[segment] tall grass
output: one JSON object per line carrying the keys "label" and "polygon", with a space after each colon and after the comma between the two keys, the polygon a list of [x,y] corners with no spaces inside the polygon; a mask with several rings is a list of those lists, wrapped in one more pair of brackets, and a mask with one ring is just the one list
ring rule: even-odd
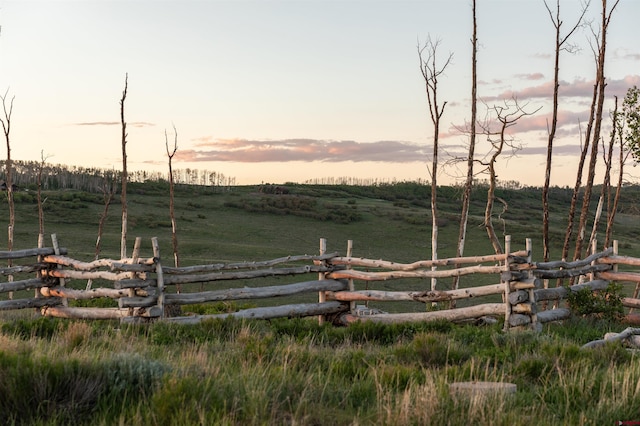
{"label": "tall grass", "polygon": [[[617,343],[591,350],[580,350],[583,343],[621,325],[574,320],[562,325],[547,325],[542,333],[519,332],[504,334],[499,325],[481,328],[443,323],[391,325],[363,324],[340,328],[304,320],[253,321],[217,320],[189,326],[161,323],[144,326],[123,326],[109,321],[97,324],[43,318],[0,322],[0,423],[5,424],[125,424],[129,425],[254,424],[342,425],[365,424],[403,425],[408,424],[488,424],[505,425],[606,424],[614,420],[640,420],[640,364],[636,355]],[[459,396],[449,394],[449,384],[460,381],[512,382],[518,386],[515,394]]]}

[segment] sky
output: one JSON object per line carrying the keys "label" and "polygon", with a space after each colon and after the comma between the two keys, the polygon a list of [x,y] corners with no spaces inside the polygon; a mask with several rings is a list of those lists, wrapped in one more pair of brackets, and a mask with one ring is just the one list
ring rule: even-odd
{"label": "sky", "polygon": [[[199,0],[90,0],[60,1],[0,0],[0,90],[12,104],[11,159],[121,170],[120,100],[127,75],[126,119],[128,170],[168,171],[165,131],[172,150],[177,129],[177,148],[172,167],[214,171],[234,178],[237,184],[300,182],[314,179],[348,177],[383,181],[429,179],[434,135],[417,50],[428,39],[438,42],[437,58],[442,64],[451,55],[451,60],[439,80],[438,98],[447,102],[441,122],[440,157],[442,164],[465,154],[468,137],[462,131],[470,117],[472,0],[239,0],[233,1]],[[479,118],[496,106],[511,105],[515,98],[528,114],[509,129],[514,144],[522,148],[497,160],[498,179],[533,186],[543,185],[548,123],[551,107],[555,30],[543,0],[477,0]],[[551,185],[574,186],[582,128],[586,125],[595,72],[594,39],[600,20],[601,2],[593,0],[586,17],[591,24],[578,29],[568,41],[577,48],[560,55],[560,120],[551,177]],[[639,0],[621,0],[611,17],[607,46],[607,111],[611,110],[613,95],[623,98],[628,88],[640,85]],[[583,1],[560,0],[562,31],[565,35],[577,22]],[[452,164],[439,170],[438,183],[454,184],[467,170]],[[476,150],[479,159],[490,152],[490,143],[481,135]],[[629,181],[640,176],[635,168],[627,167]],[[556,0],[546,0],[555,12]],[[0,158],[6,158],[6,149],[0,149]]]}

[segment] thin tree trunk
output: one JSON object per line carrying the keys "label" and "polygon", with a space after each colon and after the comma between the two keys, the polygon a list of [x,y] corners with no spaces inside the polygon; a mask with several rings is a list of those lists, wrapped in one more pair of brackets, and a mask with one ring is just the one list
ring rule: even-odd
{"label": "thin tree trunk", "polygon": [[[7,110],[6,98],[8,93],[8,90],[1,98],[4,116],[0,121],[1,121],[5,138],[7,151],[7,158],[5,163],[6,171],[6,178],[5,182],[7,189],[7,196],[9,208],[9,218],[7,246],[8,251],[12,251],[14,243],[15,211],[13,188],[13,171],[11,155],[10,138],[11,118],[14,98],[11,99],[9,109]],[[13,281],[13,275],[8,275],[8,281]],[[12,260],[8,259],[8,266],[12,267]],[[9,298],[13,300],[13,292],[9,292]]]}
{"label": "thin tree trunk", "polygon": [[591,140],[591,153],[589,165],[587,181],[584,194],[574,256],[574,260],[582,257],[584,236],[591,198],[591,194],[595,177],[595,173],[603,112],[603,108],[605,95],[605,84],[604,68],[606,55],[606,37],[608,26],[612,13],[619,1],[616,1],[611,11],[607,14],[607,0],[602,0],[602,7],[601,38],[598,52],[596,80],[597,104],[595,112],[595,117],[592,113],[591,119],[594,124],[594,130]]}
{"label": "thin tree trunk", "polygon": [[572,35],[582,22],[587,9],[585,6],[580,17],[575,25],[567,35],[563,39],[560,32],[562,22],[560,19],[560,1],[557,0],[555,17],[545,1],[545,5],[556,31],[555,47],[554,70],[553,112],[552,113],[551,128],[549,129],[545,173],[545,179],[542,194],[543,216],[543,257],[544,261],[548,261],[550,257],[549,234],[549,192],[551,173],[553,144],[557,128],[558,108],[559,76],[559,66],[560,52],[567,40]]}
{"label": "thin tree trunk", "polygon": [[[464,250],[472,186],[473,184],[473,166],[475,158],[476,125],[477,109],[477,30],[476,7],[476,0],[473,0],[472,4],[473,24],[472,49],[472,87],[471,108],[470,131],[470,138],[467,162],[467,175],[464,189],[457,248],[455,256],[460,257],[464,254]],[[455,277],[452,286],[454,290],[459,288],[459,277]]]}
{"label": "thin tree trunk", "polygon": [[[172,229],[172,244],[175,268],[180,266],[178,249],[177,226],[175,215],[174,188],[174,184],[172,164],[172,160],[177,151],[177,131],[174,125],[173,127],[174,131],[174,145],[172,153],[169,151],[168,138],[165,129],[165,142],[168,159],[169,177],[169,193],[170,197],[169,206]],[[177,293],[181,293],[181,285],[176,285]],[[201,290],[203,290],[203,285],[201,285]]]}
{"label": "thin tree trunk", "polygon": [[[425,81],[425,87],[429,108],[430,117],[434,126],[433,143],[433,152],[431,174],[431,207],[432,221],[431,250],[432,260],[437,260],[438,256],[438,223],[437,200],[438,146],[440,122],[442,116],[447,102],[443,103],[442,107],[439,108],[437,94],[438,84],[438,76],[443,73],[453,57],[450,55],[442,68],[438,69],[436,62],[436,57],[438,42],[434,43],[429,39],[423,48],[419,47],[418,52],[420,60],[420,68]],[[437,280],[434,276],[431,280],[431,291],[436,289]],[[425,60],[422,54],[426,48],[428,56]],[[431,270],[436,270],[437,266],[433,265]]]}
{"label": "thin tree trunk", "polygon": [[124,105],[127,93],[128,83],[128,74],[125,75],[125,85],[120,102],[121,130],[122,158],[121,193],[122,214],[121,249],[120,257],[122,259],[126,258],[127,252],[127,214],[128,216],[127,207],[127,188],[128,174],[127,170],[126,139],[127,135],[126,130],[126,125],[124,113]]}

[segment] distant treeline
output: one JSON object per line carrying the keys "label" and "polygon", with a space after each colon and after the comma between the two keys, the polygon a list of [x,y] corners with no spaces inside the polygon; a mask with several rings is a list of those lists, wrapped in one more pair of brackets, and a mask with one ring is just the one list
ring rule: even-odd
{"label": "distant treeline", "polygon": [[[11,163],[13,168],[12,182],[19,189],[36,189],[39,175],[42,190],[74,189],[90,192],[101,192],[110,185],[119,184],[122,175],[119,170],[95,168],[89,168],[56,164],[56,165],[32,161],[15,161]],[[235,186],[236,181],[235,177],[229,177],[219,172],[186,168],[173,170],[174,183],[178,184],[223,187]],[[168,182],[168,173],[153,171],[128,171],[128,182]],[[6,171],[5,160],[0,160],[0,181],[6,182]]]}
{"label": "distant treeline", "polygon": [[[337,185],[360,186],[369,186],[392,185],[407,182],[403,180],[399,180],[395,178],[367,178],[349,177],[346,176],[342,177],[329,177],[308,179],[303,182],[303,184],[310,185]],[[507,189],[520,189],[524,187],[520,182],[513,180],[507,181],[497,181],[497,187]],[[488,186],[489,182],[485,178],[485,180],[474,179],[474,186]],[[421,185],[430,185],[430,181],[419,178],[408,182],[420,184]]]}

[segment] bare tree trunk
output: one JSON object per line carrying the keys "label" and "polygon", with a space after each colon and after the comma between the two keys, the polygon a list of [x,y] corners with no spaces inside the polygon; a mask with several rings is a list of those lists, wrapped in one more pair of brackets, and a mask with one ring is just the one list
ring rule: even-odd
{"label": "bare tree trunk", "polygon": [[[7,159],[5,163],[6,171],[6,180],[5,180],[9,210],[8,241],[7,250],[13,251],[15,219],[15,209],[13,189],[13,172],[11,156],[10,141],[11,116],[12,114],[14,97],[13,96],[10,102],[9,109],[7,109],[6,99],[7,97],[8,91],[0,98],[2,102],[4,117],[0,119],[2,125],[6,143],[7,153]],[[8,259],[8,266],[12,267],[12,260]],[[13,280],[13,276],[9,275],[7,280],[11,281]],[[9,298],[13,299],[13,292],[9,292]]]}
{"label": "bare tree trunk", "polygon": [[[429,108],[430,117],[434,126],[433,143],[433,152],[431,172],[431,203],[432,225],[431,248],[432,260],[437,260],[438,256],[438,224],[437,201],[437,183],[438,161],[438,148],[440,121],[447,103],[446,101],[439,108],[437,95],[438,83],[438,76],[442,74],[450,62],[452,57],[451,53],[442,68],[437,68],[436,57],[438,42],[433,43],[429,38],[422,48],[418,48],[421,72],[425,81],[425,86]],[[437,280],[434,276],[431,281],[431,291],[436,289]],[[423,59],[423,53],[426,49],[427,57]],[[437,266],[433,266],[431,270],[435,270]]]}
{"label": "bare tree trunk", "polygon": [[[535,114],[540,108],[532,113],[526,113],[518,103],[517,100],[513,100],[511,107],[506,101],[504,106],[495,106],[491,109],[495,112],[497,122],[500,123],[500,130],[496,132],[491,131],[491,123],[492,119],[488,118],[484,124],[480,124],[488,141],[492,146],[492,152],[488,162],[480,161],[478,162],[486,167],[489,174],[489,185],[485,210],[484,224],[487,234],[496,254],[503,254],[502,246],[497,236],[492,222],[494,203],[496,198],[495,193],[497,182],[495,167],[497,160],[502,154],[505,147],[510,147],[514,150],[518,148],[514,146],[512,139],[507,140],[506,130],[516,124],[518,120],[525,116]],[[505,212],[508,207],[505,201],[501,199]],[[493,137],[494,134],[498,136],[496,141]]]}
{"label": "bare tree trunk", "polygon": [[[472,4],[473,24],[472,49],[472,94],[471,101],[470,138],[467,162],[467,175],[463,195],[459,232],[456,254],[457,258],[463,256],[464,250],[472,186],[473,184],[473,169],[475,153],[476,131],[477,103],[477,30],[476,7],[476,0],[473,0]],[[454,290],[459,288],[459,277],[455,277],[452,287]]]}
{"label": "bare tree trunk", "polygon": [[623,136],[624,126],[622,122],[623,118],[619,114],[617,110],[617,96],[616,98],[616,106],[613,117],[613,123],[612,138],[613,140],[616,134],[620,143],[619,156],[619,169],[616,190],[612,204],[608,210],[607,228],[606,229],[604,247],[609,247],[612,242],[612,235],[614,222],[623,183],[624,165],[631,151],[625,151],[625,145]]}
{"label": "bare tree trunk", "polygon": [[607,0],[602,0],[602,8],[601,37],[597,59],[596,88],[598,95],[595,116],[592,114],[591,119],[594,123],[594,131],[591,140],[591,152],[587,178],[582,206],[574,256],[574,260],[581,258],[583,248],[584,234],[586,226],[594,181],[600,135],[606,84],[605,81],[604,70],[606,47],[606,36],[611,16],[617,5],[619,0],[615,2],[611,10],[607,13]]}
{"label": "bare tree trunk", "polygon": [[[178,146],[177,143],[177,131],[174,124],[173,128],[174,130],[174,146],[172,151],[170,153],[168,142],[168,137],[165,129],[165,145],[168,158],[169,176],[169,191],[170,199],[169,206],[172,229],[172,244],[175,268],[180,266],[178,249],[177,226],[175,215],[174,190],[174,184],[172,164],[172,160],[177,151]],[[177,293],[181,293],[181,285],[176,285]]]}
{"label": "bare tree trunk", "polygon": [[545,1],[545,6],[549,13],[552,22],[556,30],[555,49],[554,72],[553,109],[552,115],[551,128],[549,129],[545,173],[545,180],[542,192],[543,218],[543,261],[548,261],[550,257],[549,236],[549,204],[548,200],[551,172],[553,144],[557,128],[558,108],[559,74],[559,64],[560,52],[567,40],[571,35],[579,26],[582,21],[587,9],[586,5],[579,20],[565,38],[561,37],[560,30],[562,23],[560,19],[560,0],[557,0],[555,17]]}
{"label": "bare tree trunk", "polygon": [[127,238],[127,189],[128,174],[127,170],[126,139],[127,135],[126,130],[126,124],[124,116],[124,105],[127,93],[128,83],[128,74],[125,75],[125,85],[120,102],[121,127],[122,131],[121,135],[122,153],[122,163],[123,161],[121,180],[121,193],[122,215],[121,247],[121,251],[120,255],[121,259],[126,258],[127,250],[126,244]]}

